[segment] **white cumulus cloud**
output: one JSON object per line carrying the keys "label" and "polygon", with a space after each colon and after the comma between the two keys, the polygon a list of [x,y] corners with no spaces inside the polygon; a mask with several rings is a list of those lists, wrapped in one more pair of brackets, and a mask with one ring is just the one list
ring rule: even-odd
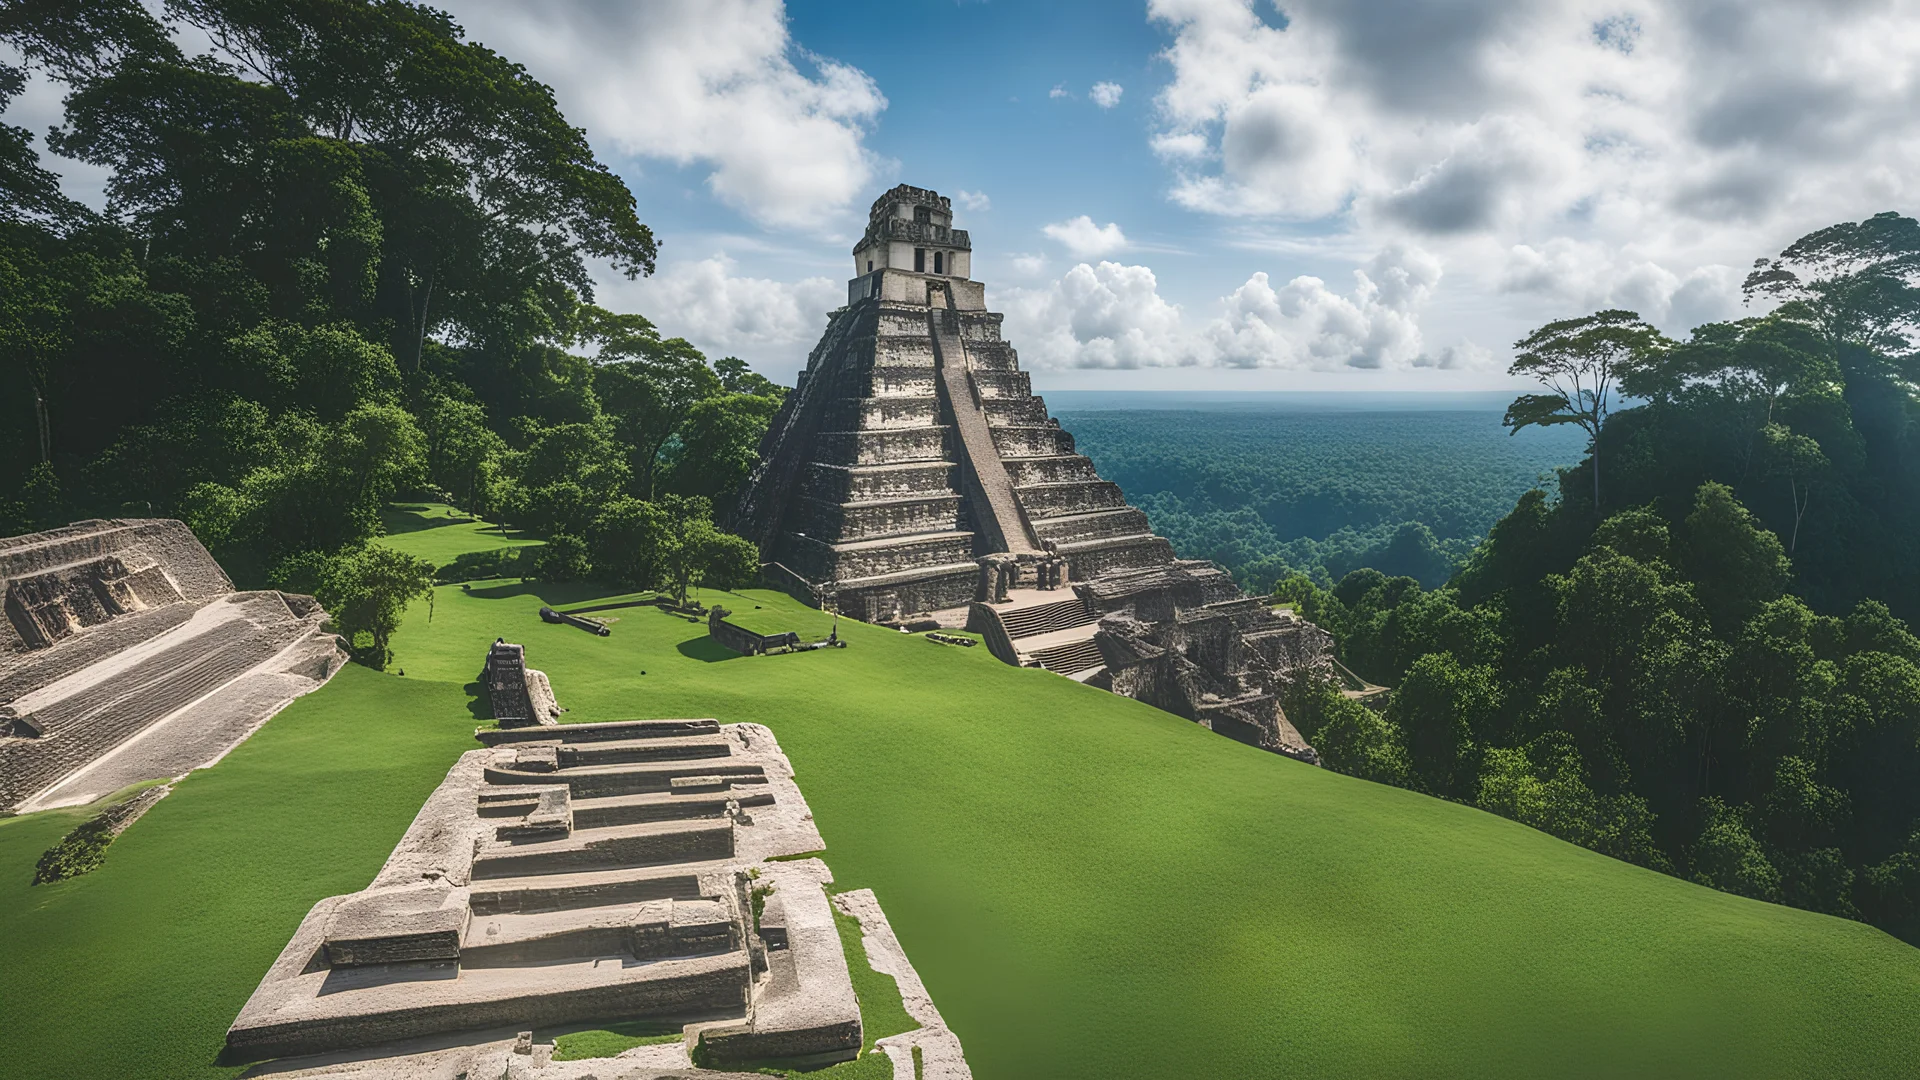
{"label": "white cumulus cloud", "polygon": [[1380,253],[1365,269],[1353,271],[1354,285],[1348,296],[1335,293],[1318,277],[1300,276],[1275,289],[1265,272],[1257,272],[1223,301],[1224,313],[1204,331],[1218,363],[1229,366],[1327,370],[1345,367],[1368,369],[1410,367],[1421,355],[1423,341],[1414,315],[1442,276],[1437,262],[1421,252],[1392,249]]}
{"label": "white cumulus cloud", "polygon": [[1067,221],[1049,224],[1041,229],[1044,235],[1065,247],[1073,257],[1084,259],[1112,253],[1126,247],[1127,241],[1120,226],[1111,222],[1103,226],[1096,225],[1088,215],[1080,215]]}
{"label": "white cumulus cloud", "polygon": [[964,208],[970,211],[979,212],[990,210],[992,201],[986,193],[962,189],[955,192],[954,198]]}
{"label": "white cumulus cloud", "polygon": [[1199,366],[1321,371],[1428,368],[1485,370],[1494,365],[1492,354],[1470,341],[1460,341],[1433,352],[1426,350],[1417,317],[1443,275],[1438,260],[1418,248],[1394,247],[1382,251],[1352,275],[1352,285],[1343,293],[1317,277],[1300,276],[1276,286],[1268,273],[1258,272],[1214,305],[1215,314],[1201,322],[1190,321],[1181,307],[1160,295],[1158,280],[1150,267],[1112,262],[1080,263],[1045,288],[1007,290],[1007,333],[1028,366],[1039,368],[1125,368]]}
{"label": "white cumulus cloud", "polygon": [[1089,95],[1094,104],[1103,109],[1111,109],[1118,105],[1125,89],[1119,84],[1107,80],[1093,84]]}
{"label": "white cumulus cloud", "polygon": [[1654,0],[1291,0],[1278,20],[1263,0],[1149,0],[1149,18],[1174,35],[1163,55],[1173,77],[1155,99],[1157,122],[1149,144],[1172,173],[1171,197],[1181,206],[1231,219],[1306,221],[1365,251],[1415,244],[1446,265],[1447,291],[1501,312],[1481,317],[1505,341],[1540,321],[1602,303],[1631,305],[1675,333],[1736,310],[1741,269],[1812,229],[1920,201],[1920,7],[1907,0],[1861,0],[1815,5],[1778,0],[1659,3]]}
{"label": "white cumulus cloud", "polygon": [[666,263],[652,278],[605,284],[623,310],[644,312],[666,336],[683,336],[712,358],[732,353],[750,361],[791,362],[804,357],[826,326],[826,312],[845,303],[845,283],[818,276],[790,282],[737,275],[737,262],[723,253],[704,258]]}
{"label": "white cumulus cloud", "polygon": [[1008,334],[1027,366],[1042,368],[1130,368],[1179,365],[1200,360],[1193,351],[1198,343],[1183,331],[1180,308],[1158,295],[1158,283],[1151,268],[1102,261],[1096,265],[1080,263],[1043,290],[1009,290],[1007,308]]}
{"label": "white cumulus cloud", "polygon": [[602,0],[538,6],[498,0],[448,0],[443,6],[478,40],[524,64],[535,77],[553,87],[566,117],[621,154],[703,167],[713,195],[764,225],[818,229],[868,191],[880,162],[864,143],[867,129],[888,104],[875,81],[856,67],[806,53],[792,42],[782,0],[652,0],[644,5]]}

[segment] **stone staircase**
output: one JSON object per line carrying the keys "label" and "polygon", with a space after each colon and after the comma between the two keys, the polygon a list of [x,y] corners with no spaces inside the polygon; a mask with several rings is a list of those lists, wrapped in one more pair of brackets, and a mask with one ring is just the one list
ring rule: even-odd
{"label": "stone staircase", "polygon": [[1075,593],[1058,591],[1014,590],[1005,604],[973,604],[969,625],[987,639],[990,649],[1003,661],[1021,666],[1035,666],[1083,680],[1098,671],[1104,661],[1094,640],[1099,614]]}

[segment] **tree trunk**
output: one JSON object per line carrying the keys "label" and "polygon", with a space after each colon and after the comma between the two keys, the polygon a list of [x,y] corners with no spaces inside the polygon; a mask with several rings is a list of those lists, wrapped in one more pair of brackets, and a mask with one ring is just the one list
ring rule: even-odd
{"label": "tree trunk", "polygon": [[34,390],[34,401],[38,430],[38,440],[41,463],[45,464],[50,462],[50,420],[44,392],[37,384]]}
{"label": "tree trunk", "polygon": [[1810,504],[1811,484],[1803,496],[1797,487],[1797,482],[1790,478],[1790,497],[1795,511],[1794,524],[1789,543],[1789,554],[1790,558],[1797,552],[1797,539],[1806,508]]}
{"label": "tree trunk", "polygon": [[422,366],[424,355],[424,341],[428,331],[430,306],[436,275],[431,272],[427,279],[420,309],[416,340],[416,347],[413,368],[414,372],[418,372]]}
{"label": "tree trunk", "polygon": [[1598,429],[1596,428],[1592,446],[1593,497],[1596,519],[1601,518],[1601,453],[1599,443]]}

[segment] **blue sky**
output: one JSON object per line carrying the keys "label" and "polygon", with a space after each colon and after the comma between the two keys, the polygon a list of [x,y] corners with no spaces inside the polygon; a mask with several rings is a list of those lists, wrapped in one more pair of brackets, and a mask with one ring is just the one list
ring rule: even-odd
{"label": "blue sky", "polygon": [[[663,245],[659,273],[640,283],[606,280],[601,301],[644,314],[716,355],[734,353],[784,381],[802,364],[843,291],[869,202],[898,181],[947,193],[975,243],[974,270],[1040,388],[1254,390],[1457,390],[1507,388],[1508,344],[1541,322],[1606,307],[1632,307],[1671,333],[1740,313],[1744,268],[1814,228],[1888,209],[1912,212],[1920,176],[1920,19],[1912,0],[1851,0],[1839,6],[1760,0],[1293,0],[1149,0],[1145,3],[765,0],[449,0],[445,5],[472,37],[525,64],[627,182]],[[57,93],[41,84],[13,104],[6,119],[40,131],[58,119]],[[100,176],[68,164],[70,189],[97,202]]]}

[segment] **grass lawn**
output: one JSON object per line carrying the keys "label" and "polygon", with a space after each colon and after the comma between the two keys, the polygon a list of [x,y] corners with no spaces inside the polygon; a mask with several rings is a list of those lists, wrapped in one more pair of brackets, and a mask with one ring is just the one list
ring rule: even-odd
{"label": "grass lawn", "polygon": [[[608,639],[538,621],[536,608],[596,600],[593,588],[496,582],[440,588],[431,625],[420,602],[393,642],[405,679],[354,668],[289,709],[214,769],[194,775],[116,842],[101,870],[72,882],[28,888],[34,860],[77,819],[48,813],[0,824],[0,1058],[16,1076],[208,1076],[225,1028],[313,900],[364,886],[470,735],[469,684],[494,637],[523,642],[574,721],[700,716],[768,724],[794,762],[840,888],[871,887],[980,1077],[1170,1077],[1911,1076],[1920,1051],[1920,952],[1866,926],[1722,894],[1600,856],[1474,809],[1333,774],[1232,743],[1164,713],[1039,671],[1005,668],[985,653],[842,621],[849,649],[746,659],[713,647],[701,626],[652,608],[620,609]],[[823,636],[828,618],[775,593],[706,594],[754,621]]]}
{"label": "grass lawn", "polygon": [[463,553],[535,545],[543,541],[512,530],[502,533],[499,527],[473,520],[444,503],[394,503],[382,517],[388,533],[375,542],[427,560],[438,567],[447,565]]}

